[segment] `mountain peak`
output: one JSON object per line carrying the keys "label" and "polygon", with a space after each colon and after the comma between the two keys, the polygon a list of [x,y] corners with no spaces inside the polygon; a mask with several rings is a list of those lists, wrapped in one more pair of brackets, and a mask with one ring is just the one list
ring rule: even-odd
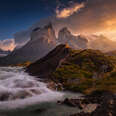
{"label": "mountain peak", "polygon": [[32,30],[32,32],[34,32],[38,31],[42,29],[53,29],[52,23],[50,22],[43,27],[37,27]]}
{"label": "mountain peak", "polygon": [[67,27],[65,27],[61,29],[58,34],[58,41],[63,44],[67,44],[70,39],[74,37],[73,36],[70,31],[69,31]]}
{"label": "mountain peak", "polygon": [[34,40],[47,41],[49,42],[54,41],[55,43],[56,36],[55,35],[55,31],[54,30],[51,22],[48,23],[48,24],[43,27],[38,27],[33,30],[31,36],[31,40],[36,41]]}
{"label": "mountain peak", "polygon": [[48,24],[43,27],[47,29],[50,28],[52,29],[53,27],[51,22],[48,23]]}

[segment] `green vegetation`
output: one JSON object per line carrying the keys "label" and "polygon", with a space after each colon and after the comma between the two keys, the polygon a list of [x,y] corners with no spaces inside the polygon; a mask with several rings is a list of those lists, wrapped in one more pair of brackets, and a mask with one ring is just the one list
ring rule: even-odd
{"label": "green vegetation", "polygon": [[53,72],[53,77],[55,81],[62,83],[65,89],[77,92],[82,92],[86,94],[88,94],[96,90],[102,91],[103,90],[108,90],[114,92],[116,92],[116,60],[115,60],[116,58],[108,56],[104,54],[99,51],[95,50],[81,50],[83,51],[77,50],[72,50],[68,57],[66,58],[56,70],[57,71]]}

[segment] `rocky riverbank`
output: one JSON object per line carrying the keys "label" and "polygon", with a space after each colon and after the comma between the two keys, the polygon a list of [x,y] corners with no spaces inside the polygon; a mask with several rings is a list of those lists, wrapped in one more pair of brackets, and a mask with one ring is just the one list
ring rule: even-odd
{"label": "rocky riverbank", "polygon": [[82,97],[82,99],[71,99],[67,98],[63,101],[58,101],[59,104],[63,104],[73,107],[78,107],[81,111],[82,112],[75,114],[69,116],[116,116],[116,109],[115,111],[116,105],[116,95],[110,92],[106,91],[101,91],[103,92],[97,91],[95,91],[89,95]]}

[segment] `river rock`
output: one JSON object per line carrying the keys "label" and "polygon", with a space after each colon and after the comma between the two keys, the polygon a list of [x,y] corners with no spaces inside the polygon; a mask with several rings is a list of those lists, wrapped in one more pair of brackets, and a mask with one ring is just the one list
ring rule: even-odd
{"label": "river rock", "polygon": [[98,106],[94,112],[93,111],[91,115],[94,116],[99,116],[97,115],[102,116],[116,116],[116,96],[112,94],[107,94],[109,95],[104,96],[103,100],[99,107]]}
{"label": "river rock", "polygon": [[33,88],[28,91],[32,92],[32,94],[34,94],[38,95],[42,93],[42,92],[36,89],[33,89]]}
{"label": "river rock", "polygon": [[47,86],[49,89],[59,91],[63,91],[64,89],[62,84],[60,83],[56,83],[52,81],[48,82],[46,83],[48,83]]}
{"label": "river rock", "polygon": [[8,92],[3,92],[5,93],[1,93],[0,96],[0,101],[6,101],[10,98],[8,97],[12,95]]}
{"label": "river rock", "polygon": [[9,97],[9,101],[10,100],[23,99],[28,97],[32,97],[32,95],[29,91],[23,90],[21,91],[16,92],[18,93],[11,93],[13,94]]}
{"label": "river rock", "polygon": [[90,113],[94,111],[95,111],[98,106],[98,104],[90,104],[86,105],[83,109],[83,112],[86,113]]}
{"label": "river rock", "polygon": [[71,99],[67,98],[63,101],[58,101],[58,103],[67,105],[73,107],[79,107],[81,110],[84,106],[84,104],[81,104],[81,100],[79,99]]}
{"label": "river rock", "polygon": [[116,95],[110,92],[106,91],[101,91],[103,92],[97,91],[96,91],[91,94],[87,96],[85,96],[85,98],[81,103],[85,104],[87,105],[83,108],[81,113],[78,113],[70,116],[116,116]]}
{"label": "river rock", "polygon": [[81,112],[76,114],[70,115],[71,116],[90,116],[90,114],[88,113]]}

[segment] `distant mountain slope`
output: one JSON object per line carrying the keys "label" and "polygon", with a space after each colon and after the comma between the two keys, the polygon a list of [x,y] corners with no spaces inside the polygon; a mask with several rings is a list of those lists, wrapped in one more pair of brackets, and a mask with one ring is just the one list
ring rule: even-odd
{"label": "distant mountain slope", "polygon": [[11,53],[10,51],[5,51],[1,49],[0,50],[0,57],[6,56],[7,55]]}
{"label": "distant mountain slope", "polygon": [[116,56],[116,50],[112,51],[106,52],[107,55],[112,56]]}
{"label": "distant mountain slope", "polygon": [[43,57],[45,55],[56,46],[56,39],[54,30],[51,24],[49,24],[47,25],[42,28],[38,27],[39,28],[34,29],[31,35],[31,40],[25,45],[21,48],[19,49],[14,50],[12,53],[2,59],[0,59],[0,64],[3,65],[15,64],[24,62],[28,61],[32,61],[32,62],[39,58]]}
{"label": "distant mountain slope", "polygon": [[93,49],[100,50],[104,52],[106,52],[116,50],[116,42],[111,40],[106,37],[102,35],[100,36],[96,36],[96,37],[95,41],[94,38],[92,41],[92,38],[90,42],[89,40],[88,47],[89,49]]}
{"label": "distant mountain slope", "polygon": [[68,28],[65,27],[60,30],[58,34],[58,38],[56,38],[55,32],[51,23],[50,23],[46,25],[41,27],[37,27],[33,29],[31,33],[31,37],[30,41],[29,41],[22,47],[20,48],[18,45],[19,49],[16,49],[11,53],[7,56],[2,58],[0,58],[0,65],[6,65],[21,64],[25,62],[33,62],[40,58],[41,58],[44,56],[59,44],[66,44],[70,47],[74,49],[79,49],[81,50],[86,49],[90,49],[99,50],[103,52],[107,52],[112,50],[116,50],[116,42],[110,40],[103,36],[91,35],[81,35],[75,36],[70,32]]}

